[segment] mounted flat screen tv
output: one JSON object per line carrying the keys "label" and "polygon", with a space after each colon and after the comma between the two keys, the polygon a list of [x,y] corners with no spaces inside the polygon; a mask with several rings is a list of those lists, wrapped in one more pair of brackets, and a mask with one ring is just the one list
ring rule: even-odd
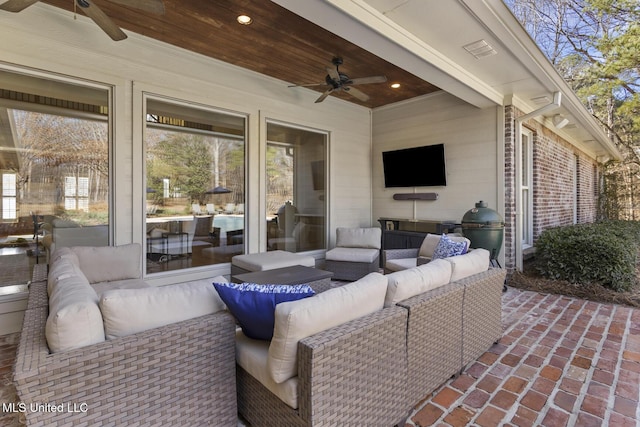
{"label": "mounted flat screen tv", "polygon": [[412,187],[435,186],[446,186],[446,176],[444,146],[443,144],[432,145],[382,152],[385,186],[386,188],[395,187]]}

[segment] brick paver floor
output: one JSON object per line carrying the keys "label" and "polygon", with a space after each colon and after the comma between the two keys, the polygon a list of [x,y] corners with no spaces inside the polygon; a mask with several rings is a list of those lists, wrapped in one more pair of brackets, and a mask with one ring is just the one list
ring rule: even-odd
{"label": "brick paver floor", "polygon": [[563,296],[542,294],[510,288],[503,296],[503,338],[455,378],[451,379],[415,408],[406,426],[547,426],[551,427],[572,426],[640,426],[640,310],[618,305],[597,303]]}

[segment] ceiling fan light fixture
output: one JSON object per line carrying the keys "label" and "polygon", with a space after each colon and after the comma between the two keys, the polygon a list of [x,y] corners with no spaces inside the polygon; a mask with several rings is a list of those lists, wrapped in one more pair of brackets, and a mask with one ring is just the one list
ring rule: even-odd
{"label": "ceiling fan light fixture", "polygon": [[252,19],[251,17],[247,15],[242,14],[236,17],[237,21],[237,22],[242,25],[249,25],[252,23]]}

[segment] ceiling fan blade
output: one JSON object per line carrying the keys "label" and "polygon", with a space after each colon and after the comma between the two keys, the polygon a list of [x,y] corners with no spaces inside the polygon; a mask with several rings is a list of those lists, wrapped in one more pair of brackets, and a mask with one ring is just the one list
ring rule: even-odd
{"label": "ceiling fan blade", "polygon": [[325,82],[321,82],[323,83],[304,84],[296,85],[289,85],[288,87],[292,88],[293,87],[308,87],[321,86],[325,86],[328,84]]}
{"label": "ceiling fan blade", "polygon": [[340,76],[337,70],[333,68],[327,67],[326,71],[327,69],[328,74],[334,81],[338,82],[342,81],[341,80]]}
{"label": "ceiling fan blade", "polygon": [[361,84],[382,83],[386,82],[387,80],[386,76],[370,76],[372,77],[367,77],[357,78],[349,80],[348,84],[353,85]]}
{"label": "ceiling fan blade", "polygon": [[0,10],[3,10],[16,13],[21,11],[34,4],[40,0],[9,0],[0,5]]}
{"label": "ceiling fan blade", "polygon": [[76,3],[88,17],[92,19],[107,35],[115,41],[119,41],[127,38],[127,36],[104,12],[89,0],[76,0]]}
{"label": "ceiling fan blade", "polygon": [[333,90],[333,88],[328,88],[315,102],[315,103],[319,103],[323,101]]}
{"label": "ceiling fan blade", "polygon": [[165,13],[165,9],[164,4],[162,0],[109,0],[111,2],[138,9],[147,12],[159,15],[163,15]]}
{"label": "ceiling fan blade", "polygon": [[349,94],[362,101],[368,101],[370,97],[361,91],[355,88],[351,87],[345,87],[344,90]]}

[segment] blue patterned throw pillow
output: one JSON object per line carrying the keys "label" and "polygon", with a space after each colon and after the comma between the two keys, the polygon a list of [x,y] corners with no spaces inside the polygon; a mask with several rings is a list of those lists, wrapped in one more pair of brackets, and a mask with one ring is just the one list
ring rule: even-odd
{"label": "blue patterned throw pillow", "polygon": [[465,254],[467,250],[467,246],[466,242],[456,242],[452,240],[444,233],[441,237],[439,242],[435,249],[433,254],[431,258],[433,260],[443,258]]}
{"label": "blue patterned throw pillow", "polygon": [[312,296],[316,293],[307,285],[266,285],[247,283],[212,283],[220,297],[237,320],[246,336],[254,339],[271,340],[273,335],[275,308],[278,303],[297,300]]}

